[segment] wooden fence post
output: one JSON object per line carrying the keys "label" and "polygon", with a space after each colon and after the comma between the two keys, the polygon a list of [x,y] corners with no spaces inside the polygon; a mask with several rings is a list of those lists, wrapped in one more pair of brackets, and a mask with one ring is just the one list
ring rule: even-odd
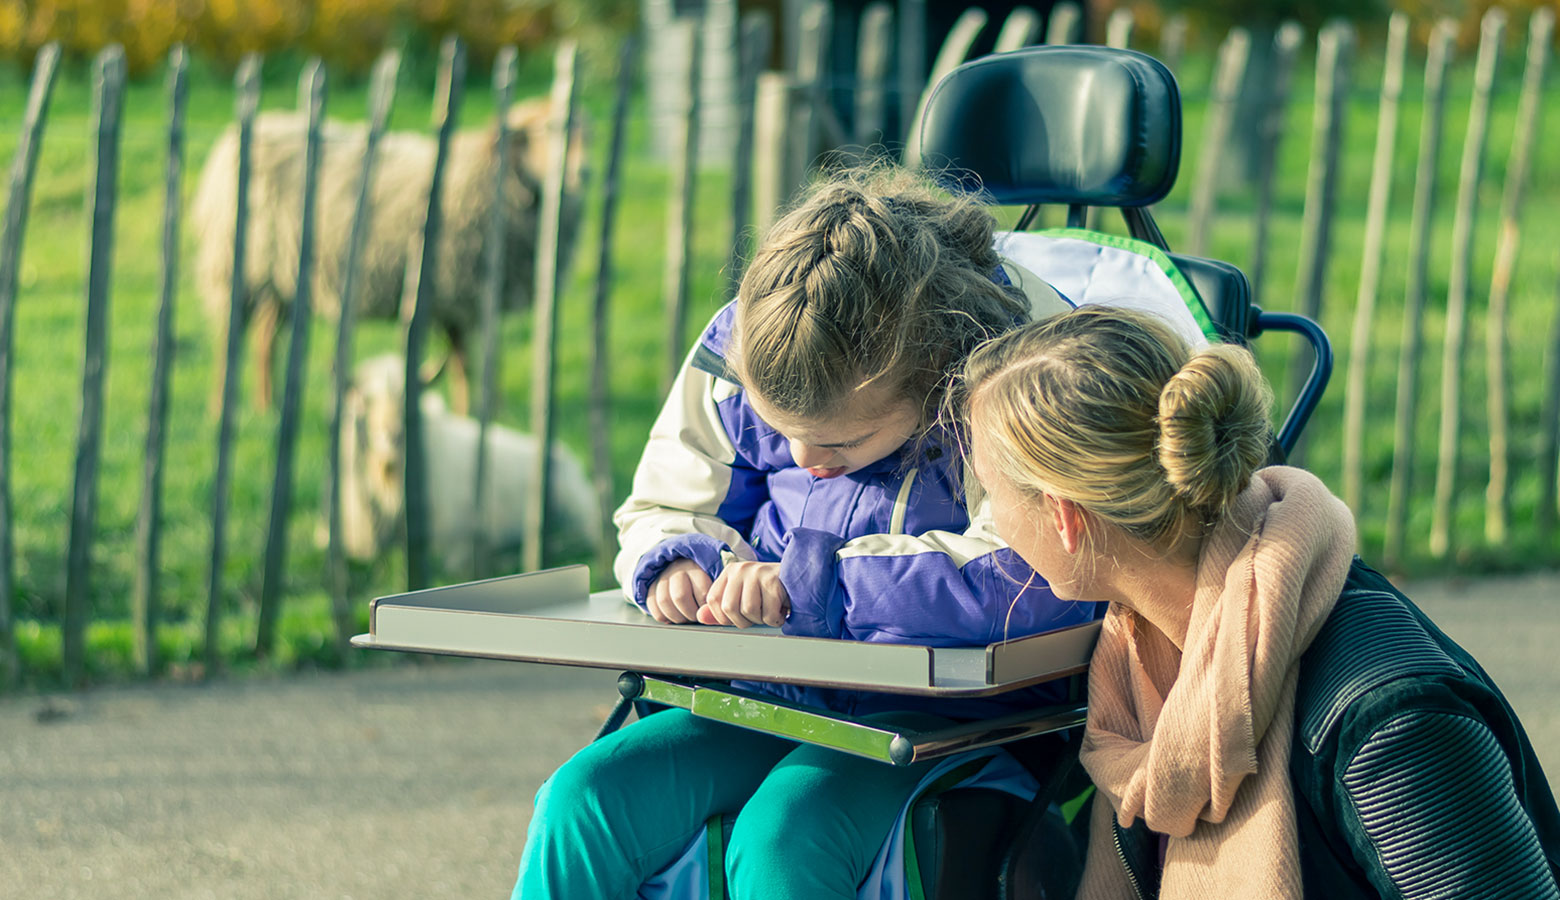
{"label": "wooden fence post", "polygon": [[699,87],[702,35],[697,19],[688,19],[678,25],[686,31],[690,49],[690,62],[681,129],[675,146],[666,225],[667,238],[663,288],[667,330],[667,347],[661,387],[663,395],[668,391],[679,370],[686,351],[684,346],[695,198],[698,176],[698,149]]}
{"label": "wooden fence post", "polygon": [[425,221],[417,254],[408,258],[409,275],[402,300],[406,352],[403,395],[404,449],[404,505],[406,521],[406,555],[408,590],[419,590],[428,586],[430,577],[430,502],[428,490],[426,450],[420,402],[421,389],[420,366],[436,283],[443,222],[443,186],[451,139],[456,128],[464,91],[466,59],[464,45],[452,35],[442,42],[432,120],[437,130],[437,149],[431,180]]}
{"label": "wooden fence post", "polygon": [[1209,232],[1214,215],[1218,190],[1225,174],[1220,164],[1229,136],[1240,88],[1244,81],[1250,52],[1250,34],[1244,27],[1232,27],[1220,48],[1211,91],[1210,107],[1204,126],[1196,178],[1191,198],[1186,253],[1195,256],[1206,255]]}
{"label": "wooden fence post", "polygon": [[[939,51],[920,97],[906,142],[904,154],[904,165],[914,167],[921,163],[920,144],[920,124],[932,92],[939,81],[955,68],[964,62],[972,46],[987,23],[987,13],[976,7],[970,7],[961,14],[952,27]],[[943,161],[933,160],[932,167],[940,167]]]}
{"label": "wooden fence post", "polygon": [[[1043,24],[1041,16],[1032,8],[1025,6],[1020,6],[1013,9],[1004,20],[993,45],[993,53],[1008,52],[1032,45],[1040,35]],[[1130,12],[1128,16],[1130,22]]]}
{"label": "wooden fence post", "polygon": [[14,593],[11,492],[10,487],[11,450],[10,421],[11,375],[13,363],[15,305],[17,300],[20,261],[35,172],[60,55],[58,42],[43,46],[35,61],[20,138],[10,171],[3,228],[0,234],[0,687],[19,681],[20,663],[16,650],[13,620]]}
{"label": "wooden fence post", "polygon": [[1485,539],[1492,545],[1503,545],[1507,540],[1510,516],[1509,495],[1509,369],[1507,360],[1508,298],[1520,242],[1520,217],[1527,184],[1545,74],[1554,29],[1555,13],[1548,7],[1535,8],[1529,20],[1529,40],[1522,90],[1501,204],[1499,239],[1491,282],[1488,312],[1486,319],[1488,400],[1487,407],[1490,420],[1490,472],[1486,495]]}
{"label": "wooden fence post", "polygon": [[1367,211],[1360,280],[1350,343],[1343,428],[1342,480],[1344,501],[1358,518],[1363,510],[1363,467],[1366,394],[1372,327],[1383,259],[1387,214],[1389,209],[1399,105],[1402,89],[1409,21],[1406,13],[1394,12],[1390,18]]}
{"label": "wooden fence post", "polygon": [[735,297],[747,255],[749,223],[752,218],[754,133],[755,128],[754,107],[757,79],[766,66],[772,43],[772,29],[768,15],[761,12],[751,12],[744,16],[741,24],[738,60],[740,81],[737,101],[739,112],[738,130],[732,173],[732,238],[727,263],[726,298]]}
{"label": "wooden fence post", "polygon": [[327,560],[337,647],[344,654],[356,625],[352,610],[348,572],[344,557],[341,512],[341,439],[343,402],[353,365],[353,342],[356,314],[356,285],[361,257],[371,214],[372,185],[380,140],[386,128],[400,62],[399,52],[390,48],[381,54],[374,66],[368,100],[370,121],[365,143],[346,257],[343,263],[341,302],[335,347],[326,493],[329,540]]}
{"label": "wooden fence post", "polygon": [[1398,565],[1403,555],[1415,455],[1415,427],[1418,411],[1418,379],[1423,340],[1423,319],[1431,225],[1436,200],[1437,170],[1442,140],[1446,72],[1459,28],[1454,19],[1440,19],[1430,35],[1425,73],[1425,85],[1410,235],[1410,258],[1406,287],[1394,420],[1393,459],[1383,557],[1387,567]]}
{"label": "wooden fence post", "polygon": [[1435,558],[1446,557],[1451,547],[1461,419],[1461,384],[1466,342],[1467,309],[1479,184],[1482,178],[1490,100],[1507,14],[1499,7],[1492,7],[1483,15],[1468,129],[1465,136],[1453,230],[1445,338],[1443,346],[1439,449],[1429,549]]}
{"label": "wooden fence post", "polygon": [[1159,59],[1174,73],[1178,71],[1184,49],[1187,30],[1187,19],[1183,13],[1174,13],[1164,20],[1160,33]]}
{"label": "wooden fence post", "polygon": [[[1312,143],[1299,253],[1300,263],[1295,295],[1295,310],[1314,320],[1320,320],[1323,295],[1326,291],[1326,278],[1340,165],[1340,148],[1345,127],[1354,34],[1352,26],[1344,22],[1332,22],[1319,33]],[[1288,398],[1298,395],[1312,366],[1312,352],[1308,345],[1290,356]],[[1303,439],[1291,452],[1290,459],[1298,465],[1305,443]]]}
{"label": "wooden fence post", "polygon": [[754,226],[757,234],[765,234],[773,223],[781,206],[788,198],[792,188],[787,179],[789,168],[786,162],[786,130],[790,119],[791,83],[788,74],[764,71],[758,78],[754,104],[755,127],[754,176]]}
{"label": "wooden fence post", "polygon": [[[590,411],[593,458],[593,479],[603,527],[608,529],[616,506],[611,449],[611,431],[610,350],[608,338],[611,290],[613,279],[613,231],[617,210],[621,165],[629,107],[638,59],[638,38],[630,34],[620,52],[607,160],[603,183],[597,277],[592,316]],[[614,556],[613,541],[606,537],[600,544],[596,562],[600,572],[611,572]],[[767,38],[768,20],[764,21]]]}
{"label": "wooden fence post", "polygon": [[258,55],[249,54],[242,60],[235,75],[235,112],[239,125],[235,201],[235,221],[229,314],[223,360],[221,397],[217,438],[217,459],[212,491],[212,537],[204,652],[207,674],[214,672],[221,667],[219,641],[222,616],[226,554],[226,513],[228,489],[231,479],[233,431],[240,371],[244,309],[247,299],[245,280],[253,123],[258,108],[261,60]]}
{"label": "wooden fence post", "polygon": [[323,64],[316,56],[306,64],[300,78],[300,96],[307,96],[307,125],[304,159],[296,291],[291,313],[291,328],[285,386],[276,437],[276,461],[264,557],[254,653],[258,657],[268,656],[274,647],[275,628],[285,587],[283,583],[287,544],[287,526],[291,511],[294,463],[302,402],[303,374],[307,361],[315,261],[315,241],[318,176],[321,153],[321,135],[327,86]]}
{"label": "wooden fence post", "polygon": [[175,343],[173,320],[177,289],[181,198],[188,57],[183,45],[176,45],[169,55],[168,90],[169,103],[168,154],[165,177],[162,255],[159,289],[160,301],[156,328],[140,503],[136,525],[137,567],[132,599],[132,623],[134,666],[143,675],[153,674],[158,667],[156,635],[160,615],[159,576],[163,473],[169,393]]}
{"label": "wooden fence post", "polygon": [[1078,4],[1069,0],[1062,0],[1052,7],[1046,29],[1045,43],[1049,45],[1059,45],[1079,43],[1083,37],[1082,32],[1084,23],[1082,12]]}
{"label": "wooden fence post", "polygon": [[[545,565],[545,535],[549,516],[554,429],[553,404],[555,366],[556,320],[563,200],[577,100],[578,46],[567,40],[556,50],[554,83],[552,89],[549,167],[545,178],[538,226],[535,322],[533,329],[533,369],[531,389],[531,427],[540,447],[532,470],[532,490],[527,498],[523,569],[531,572]],[[691,161],[697,149],[695,127],[690,123],[687,154]]]}
{"label": "wooden fence post", "polygon": [[1263,285],[1266,272],[1269,231],[1278,155],[1287,126],[1287,109],[1290,101],[1292,80],[1297,54],[1305,35],[1301,26],[1292,20],[1280,24],[1274,35],[1272,71],[1268,100],[1262,121],[1257,165],[1253,219],[1253,241],[1248,271],[1253,301],[1261,304],[1264,300]]}
{"label": "wooden fence post", "polygon": [[898,132],[907,139],[915,123],[915,113],[926,78],[926,0],[900,0],[898,7],[899,18],[898,61],[899,113]]}
{"label": "wooden fence post", "polygon": [[1119,7],[1112,11],[1107,20],[1106,29],[1106,46],[1115,48],[1128,49],[1135,23],[1133,11],[1127,7]]}
{"label": "wooden fence post", "polygon": [[[470,578],[479,578],[492,567],[492,548],[488,528],[491,500],[488,489],[490,461],[488,443],[489,428],[498,406],[501,325],[499,317],[500,300],[504,291],[506,233],[508,229],[507,203],[495,202],[489,212],[484,249],[484,285],[480,308],[482,351],[481,395],[478,404],[478,438],[474,468],[472,550]],[[496,56],[493,68],[495,166],[491,188],[495,197],[503,197],[508,165],[510,139],[508,121],[517,69],[518,51],[513,45],[506,45]]]}
{"label": "wooden fence post", "polygon": [[860,19],[857,59],[857,76],[858,84],[854,112],[855,141],[865,147],[882,144],[886,139],[885,118],[886,114],[887,82],[894,29],[894,8],[883,0],[877,0],[867,6]]}
{"label": "wooden fence post", "polygon": [[827,79],[832,48],[833,13],[831,4],[820,0],[813,0],[802,12],[799,25],[797,62],[794,85],[795,95],[791,108],[791,146],[788,152],[788,162],[791,168],[788,179],[792,190],[805,182],[820,145],[820,132],[828,132],[827,146],[838,146],[846,141],[822,89]]}
{"label": "wooden fence post", "polygon": [[68,683],[79,684],[83,680],[85,657],[85,629],[91,610],[91,559],[101,450],[104,380],[107,366],[109,310],[120,141],[126,69],[123,47],[112,45],[99,52],[94,62],[92,107],[94,173],[88,195],[91,222],[81,409],[67,559],[63,644],[64,673]]}

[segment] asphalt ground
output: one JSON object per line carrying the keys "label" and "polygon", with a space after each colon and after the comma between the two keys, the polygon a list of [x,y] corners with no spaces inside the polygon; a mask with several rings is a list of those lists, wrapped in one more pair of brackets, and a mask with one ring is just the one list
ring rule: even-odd
{"label": "asphalt ground", "polygon": [[[494,662],[440,660],[421,665],[194,685],[154,685],[65,694],[0,698],[0,898],[154,900],[185,898],[506,898],[536,789],[548,773],[593,735],[615,696],[613,672]],[[1409,585],[1410,595],[1486,666],[1522,717],[1555,788],[1560,782],[1560,572],[1509,578],[1426,582]]]}

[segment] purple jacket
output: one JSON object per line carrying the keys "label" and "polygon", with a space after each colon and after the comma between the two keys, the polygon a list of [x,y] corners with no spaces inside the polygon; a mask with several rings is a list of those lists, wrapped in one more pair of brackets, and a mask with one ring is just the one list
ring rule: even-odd
{"label": "purple jacket", "polygon": [[[696,561],[713,578],[734,558],[778,562],[792,609],[783,631],[797,635],[938,646],[977,646],[1081,623],[1097,616],[1097,604],[1059,601],[1019,557],[996,537],[982,506],[972,518],[957,483],[962,465],[957,453],[932,443],[911,460],[906,450],[845,476],[820,480],[794,464],[785,438],[758,418],[724,363],[736,310],[730,304],[716,314],[687,360],[651,433],[629,497],[615,516],[622,543],[615,570],[629,597],[643,609],[650,584],[669,563],[682,557]],[[943,700],[764,684],[747,687],[853,714],[894,709],[923,709],[962,719],[997,714],[1056,700],[1057,687],[1045,686],[985,699]]]}

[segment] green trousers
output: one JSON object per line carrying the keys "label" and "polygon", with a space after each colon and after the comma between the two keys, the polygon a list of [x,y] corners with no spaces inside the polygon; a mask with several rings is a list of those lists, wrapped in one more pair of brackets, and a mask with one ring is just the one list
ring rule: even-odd
{"label": "green trousers", "polygon": [[[643,881],[675,860],[710,816],[738,812],[726,854],[727,888],[734,900],[820,900],[853,897],[926,765],[899,768],[710,721],[676,708],[651,715],[585,747],[555,772],[538,792],[512,900],[611,900],[634,897]],[[917,727],[935,727],[945,721],[924,714],[893,714],[874,718]]]}

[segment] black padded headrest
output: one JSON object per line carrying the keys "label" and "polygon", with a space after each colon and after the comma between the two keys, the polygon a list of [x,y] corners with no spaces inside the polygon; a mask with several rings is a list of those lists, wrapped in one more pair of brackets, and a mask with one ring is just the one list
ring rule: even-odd
{"label": "black padded headrest", "polygon": [[920,153],[924,165],[958,188],[983,190],[998,204],[1060,203],[1120,207],[1146,206],[1162,199],[1172,189],[1180,162],[1181,110],[1177,85],[1171,72],[1154,58],[1132,51],[1100,46],[1033,46],[968,62],[949,73],[933,90],[922,119]]}

